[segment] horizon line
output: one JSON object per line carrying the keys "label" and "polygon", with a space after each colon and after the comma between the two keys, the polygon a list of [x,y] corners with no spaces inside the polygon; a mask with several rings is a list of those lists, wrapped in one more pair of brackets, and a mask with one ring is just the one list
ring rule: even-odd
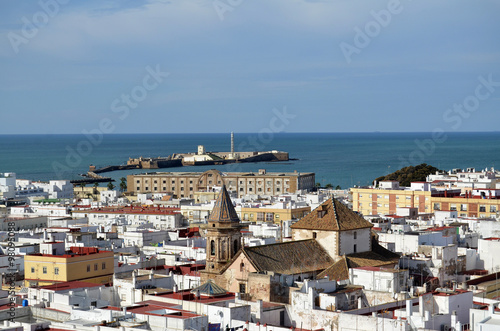
{"label": "horizon line", "polygon": [[[435,132],[431,131],[323,131],[319,132],[303,131],[286,131],[273,133],[277,135],[282,134],[386,134],[390,133],[397,134],[403,134],[420,133],[431,134]],[[171,135],[169,134],[182,135],[207,134],[229,134],[232,132],[236,134],[259,134],[259,132],[242,131],[242,132],[229,131],[225,132],[151,132],[143,132],[121,133],[103,133],[104,136],[121,135],[155,135],[160,134]],[[43,135],[86,135],[83,133],[0,133],[0,136],[24,135],[28,136]],[[500,133],[500,130],[490,130],[488,131],[442,131],[442,133],[447,134],[454,133],[452,134],[467,133]]]}

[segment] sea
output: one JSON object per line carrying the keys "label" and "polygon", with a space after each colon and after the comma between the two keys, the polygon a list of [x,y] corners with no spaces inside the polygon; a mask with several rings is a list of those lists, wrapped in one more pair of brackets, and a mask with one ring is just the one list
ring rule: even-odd
{"label": "sea", "polygon": [[[229,171],[256,172],[260,169],[265,169],[269,172],[314,172],[316,180],[322,186],[329,184],[346,188],[371,184],[375,178],[386,175],[406,166],[426,163],[443,170],[473,168],[479,170],[500,166],[500,132],[402,133],[281,133],[262,132],[258,133],[234,133],[235,151],[263,151],[276,150],[289,152],[290,161],[283,162],[246,163],[212,166],[195,166],[150,170],[141,169],[116,171],[100,174],[116,180],[116,187],[121,178],[129,174],[162,171],[174,172],[181,171],[201,172],[210,169]],[[199,145],[204,145],[206,151],[230,151],[231,145],[230,132],[215,134],[122,134],[100,135],[64,134],[0,135],[0,173],[15,172],[18,178],[36,181],[47,181],[53,179],[81,179],[80,174],[87,173],[90,164],[98,167],[125,164],[129,158],[166,156],[176,153],[196,152]]]}

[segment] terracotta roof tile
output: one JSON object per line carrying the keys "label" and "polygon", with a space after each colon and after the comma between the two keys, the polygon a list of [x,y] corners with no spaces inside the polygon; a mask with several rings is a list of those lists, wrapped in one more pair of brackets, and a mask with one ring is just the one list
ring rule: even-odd
{"label": "terracotta roof tile", "polygon": [[307,229],[314,230],[337,231],[344,231],[365,228],[369,228],[373,226],[369,221],[367,221],[362,217],[334,198],[332,198],[326,201],[296,223],[291,226],[294,229]]}
{"label": "terracotta roof tile", "polygon": [[227,222],[240,222],[239,218],[235,210],[230,197],[224,185],[223,185],[222,189],[215,203],[215,205],[210,214],[208,221]]}
{"label": "terracotta roof tile", "polygon": [[250,262],[258,271],[271,271],[284,274],[296,274],[310,272],[322,271],[334,262],[328,254],[316,240],[311,239],[309,240],[293,241],[281,243],[251,247],[245,247],[242,251],[247,257]]}

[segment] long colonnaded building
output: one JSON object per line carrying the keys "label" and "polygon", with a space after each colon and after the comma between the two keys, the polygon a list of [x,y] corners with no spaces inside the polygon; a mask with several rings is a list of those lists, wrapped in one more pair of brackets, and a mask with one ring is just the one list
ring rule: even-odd
{"label": "long colonnaded building", "polygon": [[269,195],[277,195],[290,193],[294,193],[299,190],[310,190],[314,188],[315,182],[315,173],[310,173],[290,172],[286,173],[282,172],[267,173],[265,169],[260,169],[257,173],[249,172],[221,172],[215,169],[202,172],[163,172],[127,175],[127,191],[130,193],[171,193],[178,198],[193,198],[195,192],[210,192],[215,187],[220,187],[224,184],[228,191],[237,192],[238,198],[248,194]]}

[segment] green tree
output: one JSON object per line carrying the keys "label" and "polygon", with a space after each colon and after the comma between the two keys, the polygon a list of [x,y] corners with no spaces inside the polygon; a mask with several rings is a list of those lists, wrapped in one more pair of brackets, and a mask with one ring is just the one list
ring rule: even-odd
{"label": "green tree", "polygon": [[121,181],[119,185],[120,189],[120,190],[122,193],[126,191],[127,189],[127,184],[126,179],[127,178],[123,177],[119,179],[121,180],[119,181]]}
{"label": "green tree", "polygon": [[341,186],[339,185],[337,185],[335,189],[337,190],[341,190]]}
{"label": "green tree", "polygon": [[77,185],[81,187],[81,195],[84,196],[84,189],[86,185],[85,183],[81,183]]}
{"label": "green tree", "polygon": [[318,181],[315,185],[316,188],[320,188],[321,186],[321,185]]}
{"label": "green tree", "polygon": [[98,189],[97,189],[99,185],[98,181],[97,183],[96,181],[93,186],[93,194],[98,194]]}
{"label": "green tree", "polygon": [[115,188],[115,184],[114,186],[113,184],[110,180],[110,182],[108,182],[107,187],[109,190],[113,190]]}
{"label": "green tree", "polygon": [[401,186],[410,186],[411,182],[422,181],[426,181],[426,179],[429,174],[433,174],[437,172],[441,172],[443,171],[430,165],[424,163],[416,166],[411,166],[405,167],[392,173],[388,175],[379,177],[375,179],[378,182],[386,180],[394,180],[399,182]]}
{"label": "green tree", "polygon": [[325,185],[325,188],[329,189],[333,188],[333,185],[330,183],[329,183]]}

